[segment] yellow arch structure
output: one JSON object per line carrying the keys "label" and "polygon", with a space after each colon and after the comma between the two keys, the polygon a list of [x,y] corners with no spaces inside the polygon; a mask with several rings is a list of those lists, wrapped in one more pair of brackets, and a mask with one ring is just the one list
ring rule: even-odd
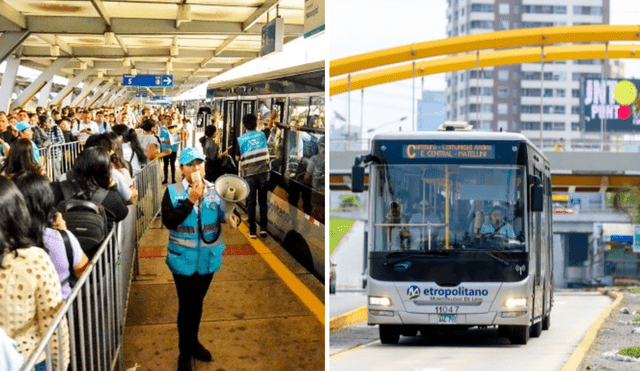
{"label": "yellow arch structure", "polygon": [[387,65],[437,56],[490,49],[509,48],[521,46],[544,45],[563,43],[622,41],[640,41],[640,25],[584,25],[582,26],[569,26],[510,30],[455,37],[396,47],[335,60],[330,62],[330,77],[332,77]]}
{"label": "yellow arch structure", "polygon": [[[354,75],[349,78],[336,79],[330,82],[330,96],[346,92],[350,90],[357,90],[376,85],[427,75],[484,67],[528,63],[539,63],[544,49],[544,62],[567,60],[605,59],[605,44],[593,45],[549,46],[506,50],[454,56],[415,63],[415,76],[414,74],[413,63]],[[608,59],[632,58],[640,59],[640,44],[616,44],[608,46]]]}

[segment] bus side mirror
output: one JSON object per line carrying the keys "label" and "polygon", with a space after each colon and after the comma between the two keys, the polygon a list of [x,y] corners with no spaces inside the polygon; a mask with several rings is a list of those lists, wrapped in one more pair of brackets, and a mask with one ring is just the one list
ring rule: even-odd
{"label": "bus side mirror", "polygon": [[531,204],[531,212],[539,212],[543,211],[543,206],[544,190],[539,177],[537,176],[531,176],[530,179],[531,182],[534,183],[531,189],[531,198],[530,196]]}
{"label": "bus side mirror", "polygon": [[352,168],[352,180],[351,191],[355,193],[362,193],[364,190],[364,184],[365,168],[360,165],[358,159],[356,159],[356,164]]}

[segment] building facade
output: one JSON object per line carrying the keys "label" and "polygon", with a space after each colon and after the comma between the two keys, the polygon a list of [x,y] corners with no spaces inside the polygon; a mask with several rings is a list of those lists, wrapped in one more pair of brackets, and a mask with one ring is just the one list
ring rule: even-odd
{"label": "building facade", "polygon": [[417,105],[417,131],[436,131],[439,125],[440,125],[446,120],[445,109],[446,99],[443,91],[422,91],[422,99],[418,100]]}
{"label": "building facade", "polygon": [[[546,63],[526,63],[446,73],[447,87],[445,91],[447,119],[453,121],[467,121],[479,130],[520,132],[533,139],[540,138],[540,123],[545,139],[584,138],[585,134],[599,137],[599,133],[587,134],[581,132],[580,119],[580,107],[581,81],[585,78],[601,78],[602,64],[600,60],[575,60]],[[545,0],[507,0],[448,0],[447,17],[447,35],[451,37],[512,29],[597,24],[608,24],[610,0]],[[606,77],[613,77],[608,70]]]}

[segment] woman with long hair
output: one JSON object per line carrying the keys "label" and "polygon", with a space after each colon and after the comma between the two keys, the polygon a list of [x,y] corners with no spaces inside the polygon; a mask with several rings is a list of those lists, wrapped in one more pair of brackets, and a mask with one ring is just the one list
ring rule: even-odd
{"label": "woman with long hair", "polygon": [[[71,176],[66,181],[70,182],[74,189],[77,198],[86,200],[90,200],[94,193],[100,188],[108,190],[111,184],[111,163],[108,151],[98,145],[94,147],[87,148],[80,153],[73,166]],[[124,219],[128,215],[128,210],[122,197],[117,191],[108,191],[106,196],[102,202],[110,226],[114,223]],[[65,199],[61,189],[60,182],[55,182],[51,184],[54,193],[56,205]]]}
{"label": "woman with long hair", "polygon": [[220,159],[228,155],[228,148],[225,152],[220,152],[220,148],[216,142],[216,127],[213,125],[207,125],[204,132],[204,136],[199,139],[206,159],[205,164],[205,179],[211,182],[215,182],[218,177],[223,174],[220,164]]}
{"label": "woman with long hair", "polygon": [[[10,337],[18,343],[18,350],[27,360],[44,336],[56,314],[63,304],[60,282],[55,267],[46,251],[41,247],[36,247],[30,233],[31,219],[24,197],[14,183],[6,177],[0,175],[0,250],[0,314],[0,327],[4,329]],[[69,363],[69,341],[68,326],[65,318],[60,325],[62,344],[58,344],[58,337],[55,333],[52,340],[52,357],[55,370],[66,370]],[[37,360],[36,370],[46,370],[44,351]],[[61,356],[62,364],[58,363]]]}
{"label": "woman with long hair", "polygon": [[[56,269],[62,286],[62,296],[65,301],[72,290],[69,282],[70,268],[74,271],[75,277],[79,277],[89,264],[89,260],[82,250],[78,240],[70,231],[66,231],[66,226],[62,217],[57,211],[53,192],[48,180],[45,176],[29,173],[21,173],[13,180],[25,199],[27,209],[31,217],[30,231],[31,237],[35,244],[46,248]],[[68,258],[63,233],[67,235],[73,256]],[[69,261],[73,262],[73,266],[69,268]],[[63,231],[56,230],[55,225]]]}
{"label": "woman with long hair", "polygon": [[131,166],[133,175],[140,171],[148,161],[145,153],[145,149],[142,148],[135,130],[125,125],[116,125],[112,127],[112,131],[122,138],[123,159],[129,162]]}
{"label": "woman with long hair", "polygon": [[38,174],[46,174],[46,169],[37,162],[33,156],[34,150],[32,140],[21,138],[16,140],[11,144],[11,148],[7,157],[0,171],[1,172],[8,177],[12,177],[16,174],[22,172],[30,172]]}

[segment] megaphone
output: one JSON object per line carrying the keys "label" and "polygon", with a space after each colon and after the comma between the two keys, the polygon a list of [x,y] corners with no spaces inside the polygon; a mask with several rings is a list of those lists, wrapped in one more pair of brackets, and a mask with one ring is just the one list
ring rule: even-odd
{"label": "megaphone", "polygon": [[220,176],[215,182],[214,185],[216,192],[222,199],[221,206],[222,210],[226,213],[232,212],[235,206],[235,203],[243,201],[249,194],[250,189],[248,183],[239,176],[229,174]]}

